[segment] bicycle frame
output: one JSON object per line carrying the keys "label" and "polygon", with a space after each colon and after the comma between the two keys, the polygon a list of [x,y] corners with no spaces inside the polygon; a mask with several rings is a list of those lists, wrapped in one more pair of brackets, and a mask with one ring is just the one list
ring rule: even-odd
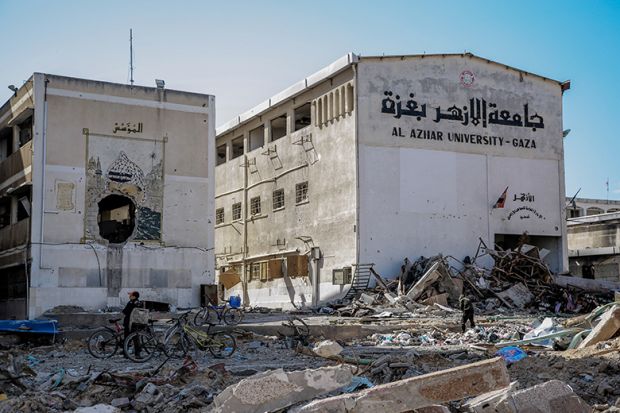
{"label": "bicycle frame", "polygon": [[212,343],[213,339],[211,335],[202,331],[192,327],[188,323],[184,323],[182,327],[184,332],[195,342],[202,351],[209,346],[208,345]]}

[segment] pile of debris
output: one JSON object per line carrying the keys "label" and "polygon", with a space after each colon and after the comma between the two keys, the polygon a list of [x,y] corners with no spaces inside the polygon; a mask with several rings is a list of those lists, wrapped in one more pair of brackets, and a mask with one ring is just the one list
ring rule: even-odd
{"label": "pile of debris", "polygon": [[[394,280],[386,280],[371,267],[370,271],[376,282],[376,287],[358,293],[353,300],[340,300],[320,309],[320,313],[359,317],[383,315],[409,317],[417,311],[441,310],[448,311],[452,308],[458,308],[459,296],[463,293],[473,299],[478,309],[478,313],[524,310],[543,311],[558,313],[586,313],[603,304],[613,300],[613,291],[590,291],[571,284],[561,286],[545,261],[550,251],[528,244],[528,237],[524,233],[515,249],[488,248],[481,238],[474,259],[467,257],[462,261],[450,256],[437,255],[430,257],[420,257],[413,262],[405,258],[399,274]],[[494,265],[489,269],[476,264],[484,260],[488,263],[491,259]]]}
{"label": "pile of debris", "polygon": [[[597,293],[582,290],[575,286],[563,287],[556,284],[553,275],[548,266],[544,261],[550,251],[527,244],[527,237],[524,235],[518,245],[513,249],[504,250],[498,246],[489,250],[481,239],[476,255],[473,260],[466,258],[463,263],[463,267],[458,276],[464,281],[465,289],[469,295],[476,297],[486,302],[482,309],[493,310],[496,306],[497,300],[510,309],[519,310],[530,308],[542,311],[586,313],[591,311],[598,306],[613,300],[612,293]],[[477,266],[476,261],[488,255],[494,260],[493,269],[489,270]]]}

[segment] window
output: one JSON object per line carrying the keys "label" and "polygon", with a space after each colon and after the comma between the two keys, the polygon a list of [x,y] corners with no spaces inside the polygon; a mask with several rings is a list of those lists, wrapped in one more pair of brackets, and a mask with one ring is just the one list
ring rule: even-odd
{"label": "window", "polygon": [[216,210],[216,216],[215,223],[216,225],[224,223],[224,208],[219,208],[217,209]]}
{"label": "window", "polygon": [[264,144],[264,126],[262,125],[254,129],[249,132],[249,152],[263,146]]}
{"label": "window", "polygon": [[243,136],[240,136],[232,140],[231,144],[232,148],[232,155],[231,159],[233,159],[243,155],[244,151],[244,147]]}
{"label": "window", "polygon": [[216,166],[222,164],[226,162],[226,144],[224,144],[217,147],[217,151]]}
{"label": "window", "polygon": [[285,204],[284,191],[284,189],[279,189],[273,192],[273,210],[276,210],[284,208]]}
{"label": "window", "polygon": [[232,207],[232,217],[233,221],[236,220],[240,220],[241,218],[241,203],[234,203]]}
{"label": "window", "polygon": [[588,207],[586,211],[586,215],[590,216],[591,215],[596,215],[604,213],[604,212],[601,208],[595,207]]}
{"label": "window", "polygon": [[11,199],[9,197],[0,199],[0,228],[3,228],[11,224],[10,219],[11,221]]}
{"label": "window", "polygon": [[255,197],[250,199],[250,211],[251,215],[257,215],[261,213],[261,202],[260,197]]}
{"label": "window", "polygon": [[268,277],[267,260],[262,262],[255,262],[248,265],[249,273],[249,277],[250,281],[267,281]]}
{"label": "window", "polygon": [[29,142],[32,138],[32,116],[25,120],[25,121],[18,125],[19,129],[19,138],[20,146],[22,146],[26,143]]}
{"label": "window", "polygon": [[273,119],[272,119],[270,123],[271,127],[271,141],[274,141],[283,137],[287,135],[287,118],[286,114],[285,114]]}
{"label": "window", "polygon": [[311,125],[311,105],[309,102],[299,107],[294,110],[294,123],[295,121],[294,130],[296,131],[304,128]]}
{"label": "window", "polygon": [[307,182],[303,182],[296,185],[296,202],[297,204],[302,203],[308,201],[308,182],[306,181]]}
{"label": "window", "polygon": [[340,269],[333,269],[333,279],[332,281],[333,285],[345,285],[351,283],[352,275],[352,271],[351,267],[344,267]]}

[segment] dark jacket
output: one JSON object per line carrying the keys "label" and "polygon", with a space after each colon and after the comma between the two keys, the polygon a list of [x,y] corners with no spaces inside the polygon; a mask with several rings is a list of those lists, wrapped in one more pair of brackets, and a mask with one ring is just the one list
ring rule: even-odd
{"label": "dark jacket", "polygon": [[474,310],[473,306],[470,300],[465,296],[463,296],[459,298],[460,307],[461,311],[466,312],[473,312]]}
{"label": "dark jacket", "polygon": [[128,330],[129,328],[130,320],[130,316],[133,310],[138,307],[142,307],[142,303],[138,300],[130,300],[122,311],[123,315],[124,313],[124,317],[123,324],[125,329]]}

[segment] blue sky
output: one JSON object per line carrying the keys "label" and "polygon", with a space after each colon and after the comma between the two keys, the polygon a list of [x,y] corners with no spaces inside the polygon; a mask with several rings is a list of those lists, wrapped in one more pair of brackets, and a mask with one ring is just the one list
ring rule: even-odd
{"label": "blue sky", "polygon": [[[117,82],[128,82],[128,30],[134,28],[135,76],[136,84],[153,85],[155,77],[165,79],[167,88],[215,94],[217,104],[217,124],[221,124],[350,51],[364,55],[468,52],[558,80],[571,80],[573,86],[564,96],[564,128],[572,130],[565,142],[566,191],[571,196],[581,187],[580,197],[607,198],[606,182],[609,177],[609,199],[620,199],[620,138],[616,124],[616,104],[620,95],[620,1],[389,1],[220,1],[76,1],[0,0],[0,32],[4,41],[0,70],[0,82],[19,85],[35,71]],[[0,99],[3,103],[12,93],[4,86],[0,86]]]}

